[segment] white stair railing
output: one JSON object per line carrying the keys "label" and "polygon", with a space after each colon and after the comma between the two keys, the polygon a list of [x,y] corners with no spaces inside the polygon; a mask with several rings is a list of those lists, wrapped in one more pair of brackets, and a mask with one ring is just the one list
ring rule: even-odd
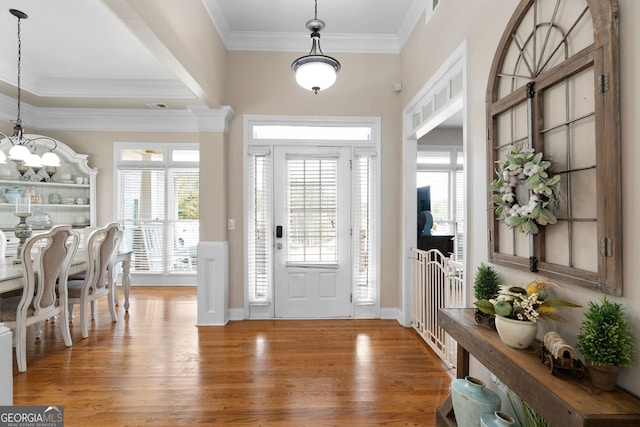
{"label": "white stair railing", "polygon": [[464,307],[464,287],[463,267],[462,263],[446,257],[438,250],[425,251],[417,249],[412,249],[413,267],[413,306],[412,321],[413,327],[424,340],[448,366],[455,367],[457,351],[455,342],[437,323],[438,309],[442,307],[451,308]]}

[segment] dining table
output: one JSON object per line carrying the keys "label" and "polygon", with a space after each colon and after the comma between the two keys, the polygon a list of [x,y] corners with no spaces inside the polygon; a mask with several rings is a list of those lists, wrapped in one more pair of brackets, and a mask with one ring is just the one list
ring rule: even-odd
{"label": "dining table", "polygon": [[[0,258],[0,293],[3,293],[23,288],[23,281],[24,271],[22,263],[15,263],[16,257],[12,257]],[[124,293],[124,306],[126,312],[129,308],[129,298],[131,281],[130,276],[131,251],[123,250],[118,253],[114,265],[122,264],[122,286]],[[71,263],[69,271],[69,275],[86,272],[86,264],[87,256],[85,251],[78,250]],[[118,303],[117,290],[115,277],[112,280],[114,287],[114,294],[115,302]]]}

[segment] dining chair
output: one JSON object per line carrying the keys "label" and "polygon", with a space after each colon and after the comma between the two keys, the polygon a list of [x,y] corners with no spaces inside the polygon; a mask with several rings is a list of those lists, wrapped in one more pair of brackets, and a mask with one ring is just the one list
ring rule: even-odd
{"label": "dining chair", "polygon": [[[35,324],[39,331],[40,322],[61,314],[58,320],[66,347],[71,347],[72,341],[68,322],[67,289],[66,285],[69,268],[79,245],[79,233],[73,231],[70,226],[54,226],[48,232],[31,237],[25,243],[22,250],[23,280],[23,287],[21,295],[3,299],[0,309],[0,321],[14,331],[14,341],[18,370],[23,373],[27,369],[26,350],[26,332],[29,325]],[[40,338],[38,332],[35,338]]]}
{"label": "dining chair", "polygon": [[67,282],[70,319],[72,318],[74,304],[80,305],[80,318],[82,337],[88,338],[89,322],[88,304],[91,304],[91,319],[95,320],[95,303],[98,298],[107,297],[110,314],[113,322],[117,321],[117,316],[115,308],[112,274],[113,267],[123,233],[119,223],[114,222],[92,231],[89,235],[84,247],[87,253],[87,267],[84,277],[71,276]]}

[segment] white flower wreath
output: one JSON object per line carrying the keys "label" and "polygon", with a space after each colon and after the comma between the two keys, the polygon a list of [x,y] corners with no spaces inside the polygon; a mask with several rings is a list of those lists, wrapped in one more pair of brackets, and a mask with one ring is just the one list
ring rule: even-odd
{"label": "white flower wreath", "polygon": [[[558,220],[548,207],[556,202],[559,189],[560,175],[549,176],[550,161],[543,160],[543,153],[535,153],[534,148],[522,148],[512,147],[506,158],[501,164],[501,170],[496,172],[498,176],[489,186],[490,191],[500,193],[492,195],[492,202],[495,207],[495,214],[504,219],[506,225],[510,228],[516,228],[520,232],[534,234],[538,233],[540,225],[555,224]],[[523,181],[527,189],[532,191],[527,204],[519,205],[515,192],[516,188]]]}

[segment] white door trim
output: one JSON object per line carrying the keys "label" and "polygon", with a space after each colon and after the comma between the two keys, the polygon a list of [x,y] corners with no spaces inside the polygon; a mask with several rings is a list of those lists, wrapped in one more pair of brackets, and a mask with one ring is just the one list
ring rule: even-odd
{"label": "white door trim", "polygon": [[[249,147],[254,146],[269,146],[298,144],[302,146],[348,146],[352,148],[370,148],[379,154],[381,141],[381,125],[379,117],[366,117],[346,116],[342,117],[328,116],[281,116],[259,115],[243,115],[243,175],[243,205],[248,207],[248,190],[249,186],[247,173],[249,157]],[[368,141],[356,140],[305,140],[301,141],[254,139],[251,131],[255,125],[327,126],[340,126],[367,127],[371,129],[371,137]],[[249,267],[248,262],[249,256],[247,243],[248,239],[247,230],[248,214],[245,208],[243,214],[243,260],[244,282],[244,318],[274,318],[273,303],[269,306],[259,307],[249,305],[248,294],[249,285],[248,280]],[[374,304],[366,307],[352,307],[352,317],[380,317],[380,263],[378,262],[375,273],[376,300]],[[375,259],[380,259],[381,237],[379,232],[376,236],[376,252]],[[376,207],[376,229],[380,231],[380,203]],[[376,197],[380,201],[380,173],[377,174]],[[378,154],[375,158],[376,168],[380,172],[380,157]]]}
{"label": "white door trim", "polygon": [[[417,171],[417,140],[436,127],[456,111],[462,109],[463,117],[463,151],[464,163],[465,201],[469,200],[468,193],[470,186],[467,177],[468,167],[466,122],[467,118],[467,104],[464,99],[468,99],[466,80],[467,56],[467,43],[464,41],[440,67],[403,110],[403,196],[403,219],[404,229],[402,243],[403,254],[402,261],[402,304],[401,323],[407,327],[411,326],[411,312],[413,304],[413,295],[412,291],[413,275],[411,259],[411,249],[417,247],[417,236],[415,231],[417,227],[416,175]],[[417,121],[413,119],[424,105],[434,98],[434,94],[442,89],[452,77],[462,72],[462,88],[460,97],[453,97],[440,109],[434,109],[433,114],[426,119]],[[468,231],[463,238],[464,244],[463,267],[466,277],[468,253]],[[465,203],[465,217],[468,222],[470,215],[469,203]]]}

